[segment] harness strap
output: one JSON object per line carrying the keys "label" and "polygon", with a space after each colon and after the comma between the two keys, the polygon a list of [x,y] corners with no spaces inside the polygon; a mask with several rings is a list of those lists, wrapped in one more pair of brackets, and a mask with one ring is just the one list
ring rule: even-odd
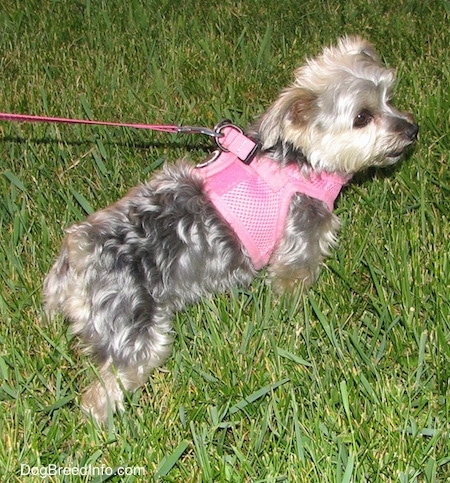
{"label": "harness strap", "polygon": [[242,130],[231,124],[224,124],[214,128],[220,133],[224,135],[221,137],[216,137],[216,142],[219,146],[220,149],[226,152],[230,152],[235,155],[246,164],[249,164],[252,160],[256,152],[258,145],[242,133]]}

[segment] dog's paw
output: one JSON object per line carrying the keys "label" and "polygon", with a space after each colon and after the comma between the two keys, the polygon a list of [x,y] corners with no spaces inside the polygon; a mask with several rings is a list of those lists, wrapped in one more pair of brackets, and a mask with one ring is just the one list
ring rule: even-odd
{"label": "dog's paw", "polygon": [[106,421],[108,417],[108,414],[112,414],[117,411],[123,411],[124,409],[123,403],[124,395],[116,380],[114,385],[110,384],[106,386],[103,381],[95,381],[85,392],[82,397],[81,408],[88,416],[92,416],[97,422],[101,423]]}

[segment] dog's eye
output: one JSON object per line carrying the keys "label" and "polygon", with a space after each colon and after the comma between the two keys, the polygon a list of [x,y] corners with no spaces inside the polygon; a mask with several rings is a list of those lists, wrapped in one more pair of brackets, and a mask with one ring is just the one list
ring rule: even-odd
{"label": "dog's eye", "polygon": [[373,120],[373,116],[370,111],[367,110],[363,110],[356,116],[353,122],[353,127],[356,128],[362,128],[366,126]]}

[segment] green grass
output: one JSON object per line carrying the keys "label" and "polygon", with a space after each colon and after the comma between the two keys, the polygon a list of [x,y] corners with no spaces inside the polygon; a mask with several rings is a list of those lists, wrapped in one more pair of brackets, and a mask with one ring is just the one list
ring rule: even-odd
{"label": "green grass", "polygon": [[397,106],[415,113],[421,127],[420,139],[410,158],[393,170],[361,176],[345,190],[336,210],[343,220],[339,249],[331,257],[319,281],[308,294],[279,299],[266,287],[263,274],[250,288],[208,299],[177,316],[174,355],[142,390],[128,396],[127,411],[102,429],[84,420],[79,409],[79,393],[93,377],[93,368],[74,348],[62,319],[42,322],[41,290],[43,278],[59,248],[64,227],[115,200],[165,161],[187,156],[195,162],[209,151],[208,140],[121,129],[54,125],[0,123],[0,267],[0,481],[106,481],[107,476],[21,476],[21,465],[38,468],[142,467],[146,476],[111,476],[108,481],[227,482],[438,482],[450,481],[450,311],[448,297],[450,286],[450,179],[448,167],[450,148],[450,58],[448,40],[450,5],[449,1],[317,1],[271,0],[231,2],[144,0],[118,1],[4,0],[0,8],[0,107],[5,111],[138,122],[212,125],[225,116],[244,126],[263,110],[292,78],[293,68],[344,33],[357,33],[371,38],[387,63],[398,69]]}

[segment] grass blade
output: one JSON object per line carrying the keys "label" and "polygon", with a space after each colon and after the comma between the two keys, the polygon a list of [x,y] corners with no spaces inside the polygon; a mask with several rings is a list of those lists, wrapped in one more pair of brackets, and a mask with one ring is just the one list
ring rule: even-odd
{"label": "grass blade", "polygon": [[7,170],[4,173],[5,177],[17,188],[22,192],[26,192],[26,189],[22,181],[14,174],[11,171]]}
{"label": "grass blade", "polygon": [[230,407],[229,412],[231,415],[243,409],[248,405],[263,397],[274,390],[278,387],[288,382],[291,378],[286,378],[271,384],[263,387],[257,391],[256,391],[247,397],[243,399],[236,404]]}
{"label": "grass blade", "polygon": [[179,460],[183,454],[189,446],[189,441],[183,440],[175,449],[169,456],[165,456],[161,462],[154,476],[155,480],[156,479],[166,476],[169,473]]}
{"label": "grass blade", "polygon": [[281,348],[277,347],[276,350],[277,354],[282,357],[290,360],[300,365],[302,365],[308,367],[312,367],[312,364],[304,359]]}
{"label": "grass blade", "polygon": [[71,186],[70,190],[72,194],[78,203],[85,212],[87,215],[91,214],[95,211],[94,210],[86,198],[80,193],[73,188]]}

